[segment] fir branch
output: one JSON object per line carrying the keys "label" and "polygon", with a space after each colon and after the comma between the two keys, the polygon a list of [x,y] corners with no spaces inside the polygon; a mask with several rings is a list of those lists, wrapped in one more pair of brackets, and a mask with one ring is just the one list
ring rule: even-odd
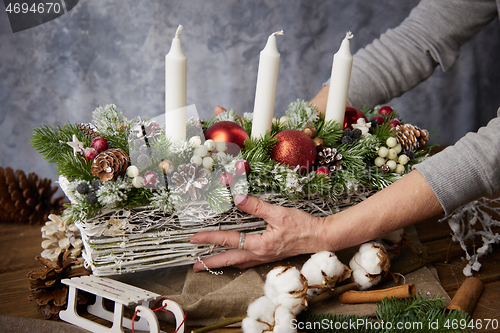
{"label": "fir branch", "polygon": [[395,133],[393,131],[393,127],[387,123],[384,123],[381,125],[373,127],[372,134],[379,140],[380,144],[385,144],[388,138],[391,137],[395,137]]}
{"label": "fir branch", "polygon": [[324,115],[321,113],[314,125],[318,132],[317,137],[323,139],[325,146],[330,147],[334,147],[342,136],[343,131],[341,126],[337,122],[333,120],[325,121]]}
{"label": "fir branch", "polygon": [[106,105],[97,107],[93,113],[92,123],[102,135],[113,147],[122,149],[126,152],[129,153],[128,138],[128,134],[132,121],[128,120],[123,116],[122,112],[117,110],[116,105],[112,104],[106,104]]}
{"label": "fir branch", "polygon": [[211,209],[220,214],[231,209],[232,205],[232,197],[230,191],[224,187],[220,186],[209,190],[211,191],[206,191],[202,197],[203,200],[207,201],[207,202]]}
{"label": "fir branch", "polygon": [[257,139],[253,138],[248,138],[246,141],[245,139],[244,148],[242,152],[242,157],[250,164],[260,162],[267,162],[270,160],[271,152],[275,145],[277,141],[277,139],[271,136],[269,136],[267,132],[266,135]]}
{"label": "fir branch", "polygon": [[313,104],[303,101],[297,100],[291,103],[286,111],[286,115],[290,118],[287,120],[286,127],[288,129],[294,129],[302,131],[305,126],[314,124],[319,116],[319,112],[317,107]]}

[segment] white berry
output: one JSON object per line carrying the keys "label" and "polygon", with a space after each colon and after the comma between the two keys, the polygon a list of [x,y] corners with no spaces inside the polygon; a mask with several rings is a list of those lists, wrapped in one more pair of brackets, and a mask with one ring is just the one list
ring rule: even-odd
{"label": "white berry", "polygon": [[206,146],[202,145],[202,146],[197,147],[194,152],[194,154],[199,156],[202,157],[206,156],[208,153],[208,148]]}
{"label": "white berry", "polygon": [[389,137],[386,142],[387,146],[390,148],[391,148],[395,147],[398,143],[397,144],[397,139],[393,137]]}
{"label": "white berry", "polygon": [[384,163],[385,165],[386,159],[380,156],[376,158],[374,162],[377,167],[381,167]]}
{"label": "white berry", "polygon": [[397,163],[393,160],[388,160],[386,164],[388,165],[390,170],[395,170],[397,165]]}
{"label": "white berry", "polygon": [[398,143],[393,149],[395,150],[397,154],[401,153],[402,149],[402,148],[401,144]]}
{"label": "white berry", "polygon": [[387,157],[388,155],[388,148],[384,147],[380,147],[378,151],[378,155],[381,157]]}
{"label": "white berry", "polygon": [[279,121],[280,121],[281,124],[286,124],[289,120],[290,118],[287,116],[282,116]]}
{"label": "white berry", "polygon": [[397,164],[395,171],[396,173],[400,174],[404,174],[405,170],[405,169],[404,165],[400,164]]}
{"label": "white berry", "polygon": [[210,157],[208,156],[203,158],[203,167],[208,168],[206,169],[211,169],[213,165],[213,159]]}
{"label": "white berry", "polygon": [[405,165],[407,164],[409,160],[408,156],[403,154],[399,156],[398,161],[401,165]]}
{"label": "white berry", "polygon": [[133,178],[132,183],[133,186],[137,188],[141,188],[144,187],[145,181],[144,183],[144,178],[140,176],[136,176],[138,177]]}
{"label": "white berry", "polygon": [[216,145],[214,141],[210,139],[209,139],[205,141],[204,145],[207,147],[208,151],[212,151],[215,147]]}
{"label": "white berry", "polygon": [[224,152],[227,148],[227,146],[225,142],[216,142],[216,147],[217,151],[222,152]]}
{"label": "white berry", "polygon": [[127,176],[131,177],[129,178],[134,178],[138,176],[139,174],[139,170],[136,166],[132,165],[128,167],[126,171]]}
{"label": "white berry", "polygon": [[193,157],[191,159],[191,163],[196,164],[198,166],[200,166],[203,162],[202,158],[198,155],[193,155]]}
{"label": "white berry", "polygon": [[398,157],[397,152],[393,149],[389,149],[388,152],[388,158],[392,160],[397,161]]}
{"label": "white berry", "polygon": [[201,140],[200,136],[194,136],[190,138],[188,143],[190,146],[195,148],[200,146],[201,144]]}

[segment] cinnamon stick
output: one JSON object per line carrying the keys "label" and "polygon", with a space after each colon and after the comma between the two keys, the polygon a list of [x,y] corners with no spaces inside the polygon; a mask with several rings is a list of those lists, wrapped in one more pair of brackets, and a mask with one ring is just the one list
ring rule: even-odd
{"label": "cinnamon stick", "polygon": [[447,309],[454,310],[462,310],[472,315],[476,305],[482,293],[484,285],[480,279],[473,277],[467,277],[464,281],[447,307]]}
{"label": "cinnamon stick", "polygon": [[416,289],[413,283],[402,285],[390,288],[380,290],[360,291],[351,290],[340,294],[339,299],[341,303],[370,303],[382,301],[385,297],[390,298],[394,298],[398,299],[407,298],[413,297]]}

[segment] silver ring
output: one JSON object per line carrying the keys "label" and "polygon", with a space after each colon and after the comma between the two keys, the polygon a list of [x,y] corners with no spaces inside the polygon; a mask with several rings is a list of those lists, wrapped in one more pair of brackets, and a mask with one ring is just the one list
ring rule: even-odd
{"label": "silver ring", "polygon": [[237,249],[239,250],[243,250],[244,245],[245,241],[246,234],[242,232],[240,232],[240,236],[239,240],[238,247]]}

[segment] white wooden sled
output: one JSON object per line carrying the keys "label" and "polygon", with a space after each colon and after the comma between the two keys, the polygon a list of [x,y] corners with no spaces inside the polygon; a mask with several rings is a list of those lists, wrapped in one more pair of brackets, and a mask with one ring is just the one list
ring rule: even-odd
{"label": "white wooden sled", "polygon": [[[60,312],[59,317],[63,320],[93,332],[124,332],[123,327],[132,329],[132,320],[123,316],[124,306],[130,307],[135,305],[139,320],[134,322],[134,330],[140,330],[153,332],[157,333],[160,332],[158,319],[150,307],[163,296],[120,282],[106,278],[91,276],[76,277],[78,278],[64,279],[61,282],[69,286],[69,291],[67,305],[67,309]],[[80,316],[77,312],[77,290],[82,290],[96,295],[96,303],[87,307],[88,312],[96,316],[112,322],[112,327],[107,327],[91,320]],[[176,329],[178,333],[184,333],[184,313],[181,307],[175,302],[165,299],[162,303],[164,309],[173,313],[176,323]],[[114,302],[114,312],[105,309],[103,304],[104,298]]]}

